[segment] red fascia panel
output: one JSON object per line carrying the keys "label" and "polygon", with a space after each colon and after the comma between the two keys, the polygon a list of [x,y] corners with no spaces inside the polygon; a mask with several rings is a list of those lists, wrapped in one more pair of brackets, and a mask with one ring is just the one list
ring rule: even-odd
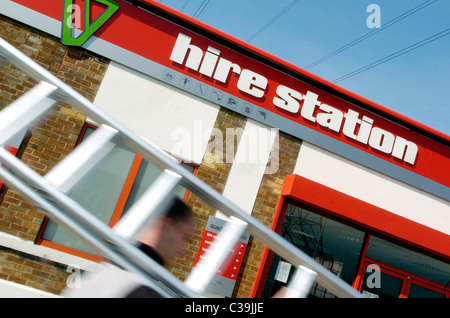
{"label": "red fascia panel", "polygon": [[432,135],[450,142],[450,136],[399,113],[350,91],[316,75],[254,46],[213,27],[172,8],[160,2],[152,0],[137,0],[137,1],[157,8],[169,14],[207,32],[221,38],[225,41],[236,45],[246,50],[283,67],[289,69],[303,77],[310,79],[350,98],[360,102],[386,115],[397,119],[426,133]]}
{"label": "red fascia panel", "polygon": [[405,218],[383,209],[320,184],[313,181],[297,175],[290,175],[286,177],[284,185],[282,189],[282,196],[304,204],[313,208],[373,231],[427,251],[446,259],[450,259],[450,236],[421,224]]}

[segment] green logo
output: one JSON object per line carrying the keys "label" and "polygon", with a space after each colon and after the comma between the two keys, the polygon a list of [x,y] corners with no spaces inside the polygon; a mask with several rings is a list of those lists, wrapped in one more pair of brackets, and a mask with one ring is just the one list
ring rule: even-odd
{"label": "green logo", "polygon": [[[84,0],[85,4],[84,17],[84,31],[81,31],[81,10],[79,6],[73,4],[73,0],[64,0],[63,8],[64,8],[63,14],[61,42],[66,45],[77,46],[81,46],[120,8],[117,2],[113,0],[94,0],[107,6],[107,9],[94,21],[90,23],[90,0]],[[81,34],[74,36],[74,32],[81,33]]]}

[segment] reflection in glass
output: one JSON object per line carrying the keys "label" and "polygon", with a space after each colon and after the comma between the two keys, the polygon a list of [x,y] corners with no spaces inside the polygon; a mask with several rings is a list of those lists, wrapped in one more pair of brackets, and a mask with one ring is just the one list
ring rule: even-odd
{"label": "reflection in glass", "polygon": [[421,286],[415,284],[411,284],[408,297],[411,298],[444,298],[444,294],[436,292]]}
{"label": "reflection in glass", "polygon": [[425,255],[397,245],[379,238],[375,236],[371,236],[367,252],[367,257],[374,259],[405,271],[431,280],[441,284],[446,285],[450,280],[450,265],[444,262]]}
{"label": "reflection in glass", "polygon": [[365,297],[372,298],[397,298],[400,296],[403,280],[392,276],[382,272],[381,273],[377,271],[375,272],[368,269],[366,271],[361,292]]}
{"label": "reflection in glass", "polygon": [[[289,204],[281,231],[281,235],[290,242],[306,253],[348,283],[351,284],[357,269],[358,260],[364,237],[364,232],[355,229],[305,209]],[[283,286],[288,284],[293,275],[294,266],[288,267],[279,256],[274,255],[269,271],[262,297],[270,297]],[[315,284],[311,292],[311,296],[318,297],[333,297],[333,295],[327,292],[322,286]]]}
{"label": "reflection in glass", "polygon": [[[123,214],[125,214],[128,210],[141,196],[161,174],[162,170],[147,161],[143,160],[138,172],[124,209]],[[182,200],[183,200],[186,193],[186,189],[179,184],[175,189],[174,194]],[[195,167],[182,163],[181,165],[190,172],[193,173]]]}

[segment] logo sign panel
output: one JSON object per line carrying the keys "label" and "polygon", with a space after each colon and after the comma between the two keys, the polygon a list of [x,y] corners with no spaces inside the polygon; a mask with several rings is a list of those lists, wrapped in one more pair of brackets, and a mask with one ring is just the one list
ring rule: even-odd
{"label": "logo sign panel", "polygon": [[[240,238],[235,247],[230,253],[230,260],[228,266],[219,270],[217,274],[214,278],[207,291],[210,292],[228,297],[230,297],[232,293],[240,270],[248,243],[249,238],[249,234],[244,233]],[[207,223],[194,263],[194,267],[198,266],[199,261],[203,258],[209,247],[213,244],[215,239],[225,225],[227,221],[213,216],[210,216]]]}
{"label": "logo sign panel", "polygon": [[[99,3],[107,6],[107,9],[91,23],[91,0],[84,0],[85,5],[84,8],[84,12],[80,12],[80,7],[74,4],[74,0],[64,0],[63,9],[62,31],[61,42],[66,45],[75,46],[81,46],[120,8],[117,2],[113,0],[94,0]],[[75,38],[74,35],[76,26],[81,27],[81,20],[84,16],[84,31],[77,30],[82,33]]]}

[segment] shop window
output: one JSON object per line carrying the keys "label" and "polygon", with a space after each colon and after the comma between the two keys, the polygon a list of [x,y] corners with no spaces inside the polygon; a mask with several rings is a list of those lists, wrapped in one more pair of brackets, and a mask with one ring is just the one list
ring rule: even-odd
{"label": "shop window", "polygon": [[373,272],[370,267],[365,273],[363,281],[362,293],[364,297],[371,298],[398,298],[401,296],[402,286],[402,279],[386,272],[386,270],[379,270],[378,271],[379,267],[373,268]]}
{"label": "shop window", "polygon": [[[118,146],[92,171],[73,188],[69,196],[105,223],[114,226],[120,218],[155,180],[162,172],[161,170],[129,150]],[[97,259],[96,253],[82,241],[70,233],[64,228],[51,220],[46,218],[37,239],[37,243],[90,259]],[[184,200],[187,196],[187,190],[179,185],[174,194]],[[86,126],[80,139],[86,139],[96,128],[92,126]],[[181,163],[186,169],[193,173],[195,172],[195,167],[189,164]]]}
{"label": "shop window", "polygon": [[[289,200],[284,202],[279,221],[276,229],[284,238],[359,291],[366,297],[375,298],[450,298],[450,264],[444,260],[439,259],[393,241],[380,237],[368,230],[364,231],[363,227],[357,227],[333,217],[326,217],[327,213],[311,209]],[[259,295],[264,298],[273,296],[282,286],[287,286],[294,275],[295,268],[285,260],[272,252],[269,252],[263,273],[261,290]],[[309,297],[317,297],[326,298],[335,296],[315,282],[310,291]]]}
{"label": "shop window", "polygon": [[[299,207],[288,203],[285,216],[280,234],[287,240],[348,283],[351,284],[357,272],[358,262],[364,239],[364,232],[333,220],[304,208]],[[283,286],[288,285],[293,275],[295,268],[277,255],[273,255],[262,297],[270,297]],[[326,289],[316,283],[310,292],[310,296],[317,297],[334,297]]]}
{"label": "shop window", "polygon": [[428,289],[419,285],[413,284],[411,284],[409,291],[408,298],[445,298],[444,294],[439,292]]}
{"label": "shop window", "polygon": [[366,257],[376,260],[395,267],[406,272],[446,285],[450,280],[450,266],[449,264],[412,250],[398,245],[375,236],[371,236],[368,247]]}
{"label": "shop window", "polygon": [[[162,173],[162,171],[158,168],[152,164],[146,161],[142,161],[141,163],[132,188],[128,197],[123,213],[126,213],[128,210],[140,197]],[[186,189],[179,184],[174,191],[175,195],[184,200],[186,193]],[[187,164],[181,163],[186,169],[192,173],[195,171],[195,167]]]}
{"label": "shop window", "polygon": [[[367,297],[386,298],[392,297],[425,298],[444,298],[449,295],[450,273],[450,265],[447,263],[372,235],[369,240],[366,254],[363,262],[361,274],[364,270],[364,278],[362,282],[361,292]],[[372,272],[369,268],[377,268],[376,272]]]}

